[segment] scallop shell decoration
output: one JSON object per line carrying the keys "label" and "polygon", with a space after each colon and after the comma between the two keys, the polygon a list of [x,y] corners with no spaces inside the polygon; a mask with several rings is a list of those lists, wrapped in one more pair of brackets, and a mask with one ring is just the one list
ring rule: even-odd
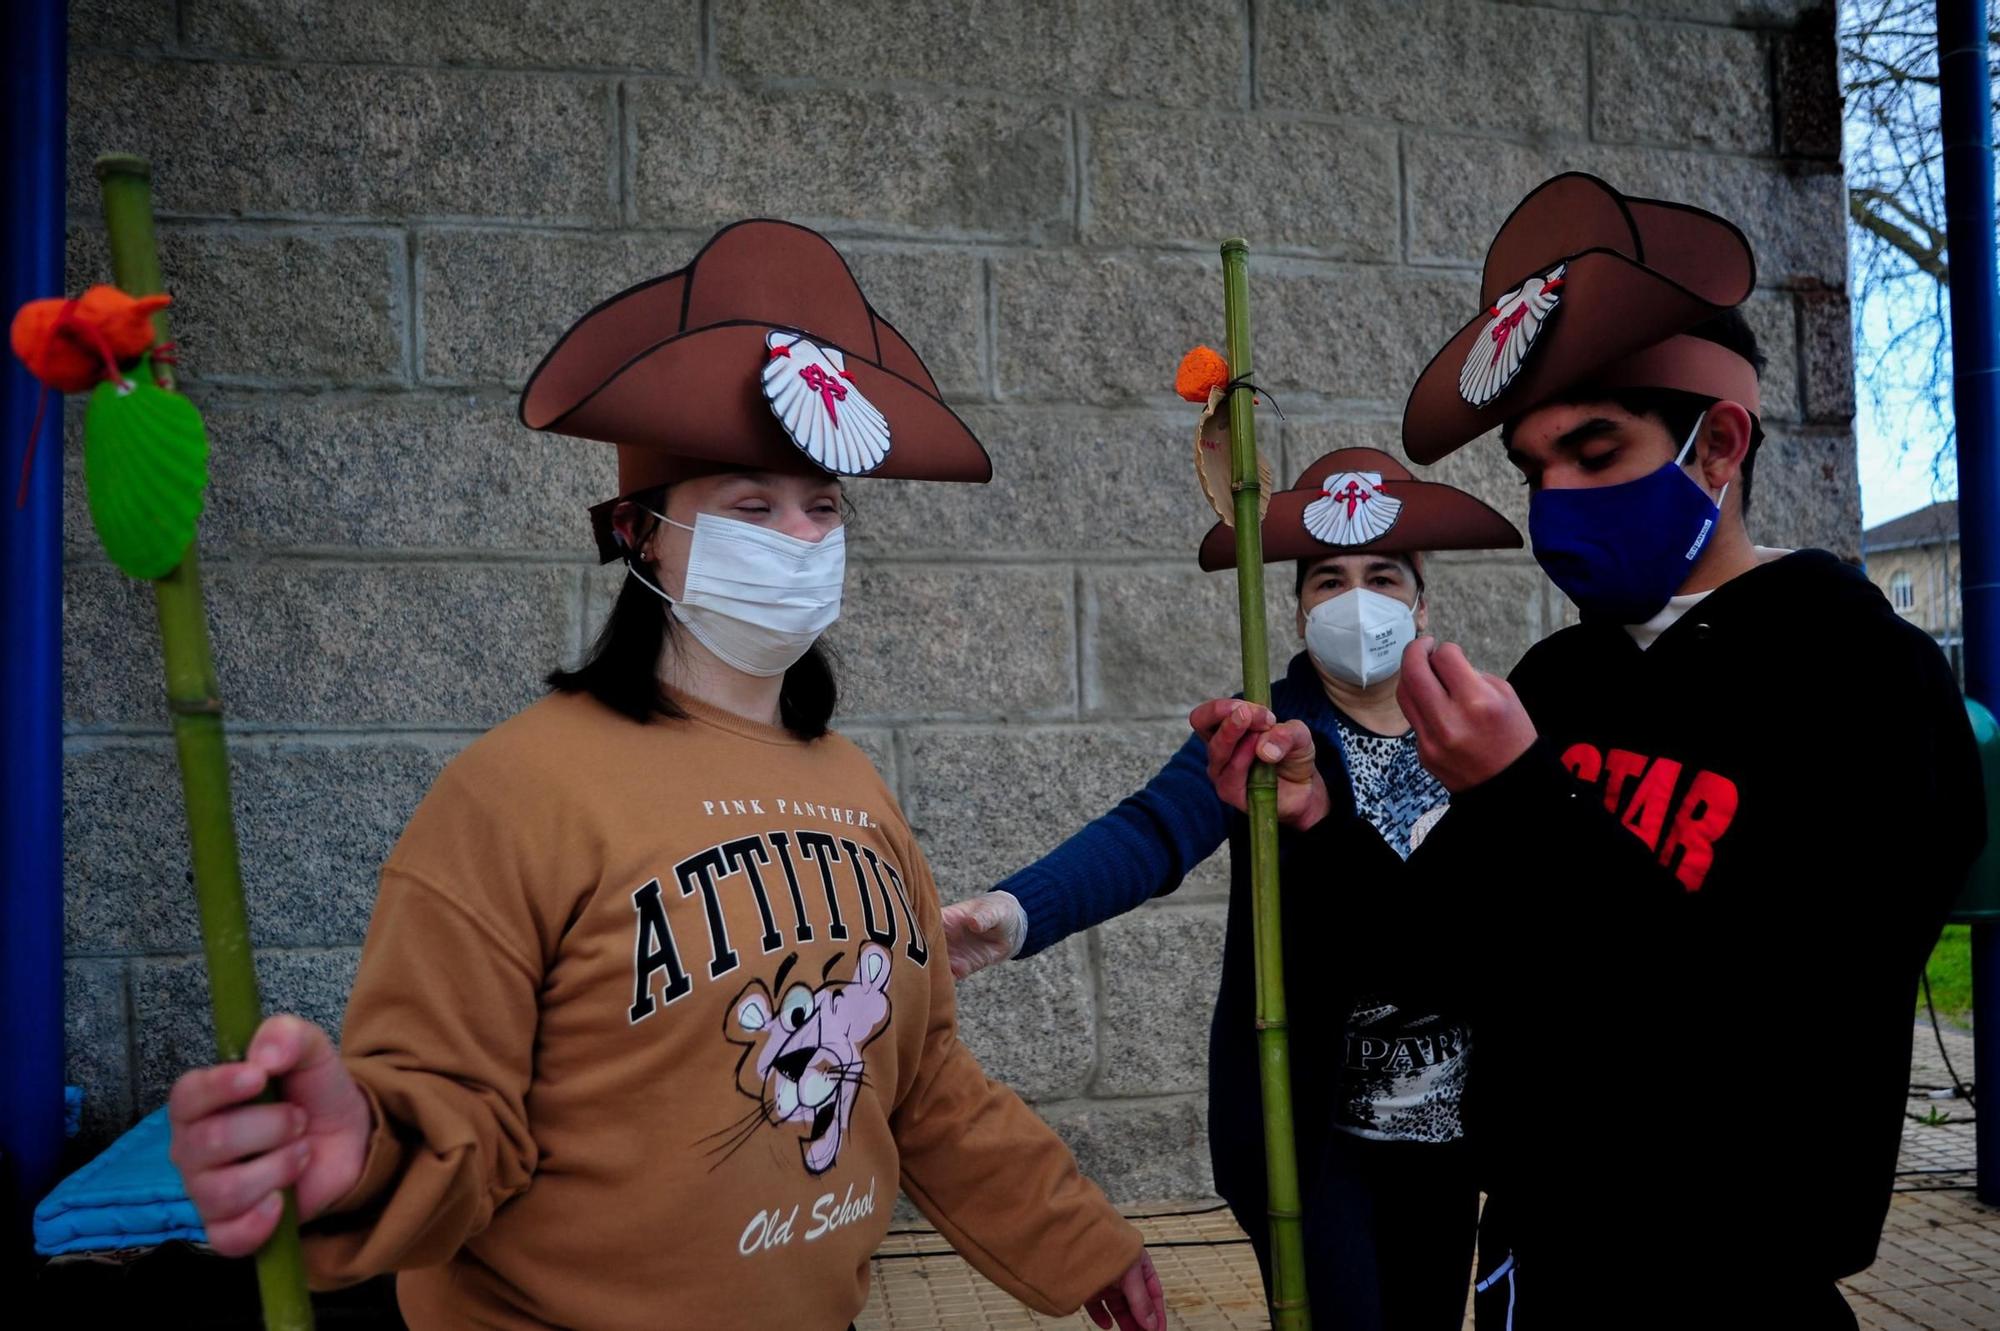
{"label": "scallop shell decoration", "polygon": [[1545,275],[1530,277],[1519,287],[1499,299],[1490,310],[1492,316],[1469,353],[1461,371],[1459,386],[1462,398],[1473,407],[1482,407],[1499,395],[1514,378],[1547,319],[1559,302],[1566,265],[1560,265]]}
{"label": "scallop shell decoration", "polygon": [[1343,472],[1328,477],[1322,484],[1322,495],[1303,509],[1302,521],[1309,533],[1323,543],[1339,546],[1362,545],[1390,531],[1399,516],[1402,502],[1385,492],[1381,473]]}
{"label": "scallop shell decoration", "polygon": [[836,348],[823,347],[799,332],[773,330],[767,337],[767,359],[761,376],[764,396],[792,442],[819,466],[837,475],[861,475],[879,468],[891,449],[887,418],[863,395],[844,365],[844,354]]}
{"label": "scallop shell decoration", "polygon": [[187,398],[156,385],[150,357],[144,357],[120,379],[103,381],[92,393],[85,415],[85,479],[89,511],[108,557],[123,571],[134,578],[157,579],[173,572],[191,546],[207,480],[208,443],[200,413]]}
{"label": "scallop shell decoration", "polygon": [[[1231,441],[1227,400],[1220,388],[1210,390],[1206,406],[1197,425],[1195,457],[1199,482],[1205,498],[1226,527],[1234,528],[1235,519]],[[1259,449],[1259,520],[1268,513],[1274,486],[1273,468]]]}

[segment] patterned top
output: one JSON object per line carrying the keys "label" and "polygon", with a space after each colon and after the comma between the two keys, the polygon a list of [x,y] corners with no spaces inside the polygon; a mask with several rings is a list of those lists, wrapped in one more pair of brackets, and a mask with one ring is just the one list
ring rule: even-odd
{"label": "patterned top", "polygon": [[[1359,999],[1347,1021],[1345,1074],[1335,1120],[1338,1127],[1359,1137],[1388,1141],[1446,1142],[1463,1135],[1460,1113],[1470,1042],[1466,1024],[1442,1013],[1404,1007],[1395,996],[1377,993]],[[1359,812],[1403,859],[1411,853],[1411,831],[1424,815],[1447,804],[1449,793],[1419,761],[1413,732],[1391,738],[1366,729],[1332,708]]]}
{"label": "patterned top", "polygon": [[1424,814],[1448,802],[1448,791],[1420,762],[1413,731],[1391,738],[1363,728],[1336,708],[1334,712],[1358,811],[1404,860],[1411,854],[1410,831]]}

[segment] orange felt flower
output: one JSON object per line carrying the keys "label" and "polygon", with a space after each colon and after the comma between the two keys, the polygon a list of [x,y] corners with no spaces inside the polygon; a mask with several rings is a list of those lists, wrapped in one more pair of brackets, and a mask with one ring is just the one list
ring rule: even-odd
{"label": "orange felt flower", "polygon": [[121,368],[151,348],[156,340],[152,316],[171,302],[165,293],[134,298],[111,285],[94,285],[77,299],[53,298],[29,302],[16,313],[11,330],[11,347],[31,373],[47,386],[63,393],[83,392],[112,373],[111,361]]}
{"label": "orange felt flower", "polygon": [[1174,386],[1178,395],[1191,402],[1206,403],[1211,391],[1224,386],[1229,380],[1228,365],[1224,357],[1211,348],[1202,344],[1188,352],[1182,359],[1176,371]]}

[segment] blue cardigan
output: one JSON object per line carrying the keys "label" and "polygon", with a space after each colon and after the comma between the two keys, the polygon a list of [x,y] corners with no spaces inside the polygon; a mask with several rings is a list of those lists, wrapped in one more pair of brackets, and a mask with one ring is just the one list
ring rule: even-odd
{"label": "blue cardigan", "polygon": [[[1020,957],[1028,957],[1066,938],[1176,889],[1186,875],[1228,840],[1230,810],[1216,794],[1207,774],[1207,749],[1201,738],[1192,735],[1145,787],[1087,825],[1049,853],[996,885],[1021,901],[1029,926]],[[1344,752],[1334,712],[1310,658],[1302,651],[1291,660],[1285,677],[1272,684],[1272,709],[1281,720],[1303,720],[1321,749],[1320,769],[1345,771]]]}

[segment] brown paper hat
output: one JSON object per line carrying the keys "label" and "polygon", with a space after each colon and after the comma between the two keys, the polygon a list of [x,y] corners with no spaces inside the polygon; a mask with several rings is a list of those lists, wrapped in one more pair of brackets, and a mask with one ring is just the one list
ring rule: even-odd
{"label": "brown paper hat", "polygon": [[1755,261],[1742,231],[1722,217],[1687,205],[1627,196],[1593,175],[1566,172],[1532,190],[1502,225],[1485,257],[1480,311],[1445,344],[1418,378],[1405,407],[1402,442],[1411,460],[1428,465],[1488,431],[1580,386],[1669,388],[1740,402],[1754,414],[1759,410],[1756,371],[1748,361],[1709,341],[1684,335],[1688,330],[1741,303],[1755,287]]}
{"label": "brown paper hat", "polygon": [[[1407,554],[1441,550],[1520,548],[1523,536],[1505,517],[1469,493],[1442,483],[1416,480],[1391,454],[1373,448],[1350,448],[1331,451],[1307,466],[1292,488],[1273,494],[1262,527],[1265,563],[1342,554],[1379,553]],[[1235,532],[1219,522],[1206,534],[1200,546],[1199,565],[1207,572],[1236,566]]]}
{"label": "brown paper hat", "polygon": [[[627,495],[706,472],[741,469],[985,483],[993,472],[982,445],[947,405],[916,351],[869,304],[843,258],[825,237],[792,223],[756,218],[720,230],[685,268],[631,287],[593,308],[564,333],[530,376],[520,399],[519,418],[528,427],[617,445],[619,494]],[[607,503],[591,511],[602,555],[615,558]]]}

